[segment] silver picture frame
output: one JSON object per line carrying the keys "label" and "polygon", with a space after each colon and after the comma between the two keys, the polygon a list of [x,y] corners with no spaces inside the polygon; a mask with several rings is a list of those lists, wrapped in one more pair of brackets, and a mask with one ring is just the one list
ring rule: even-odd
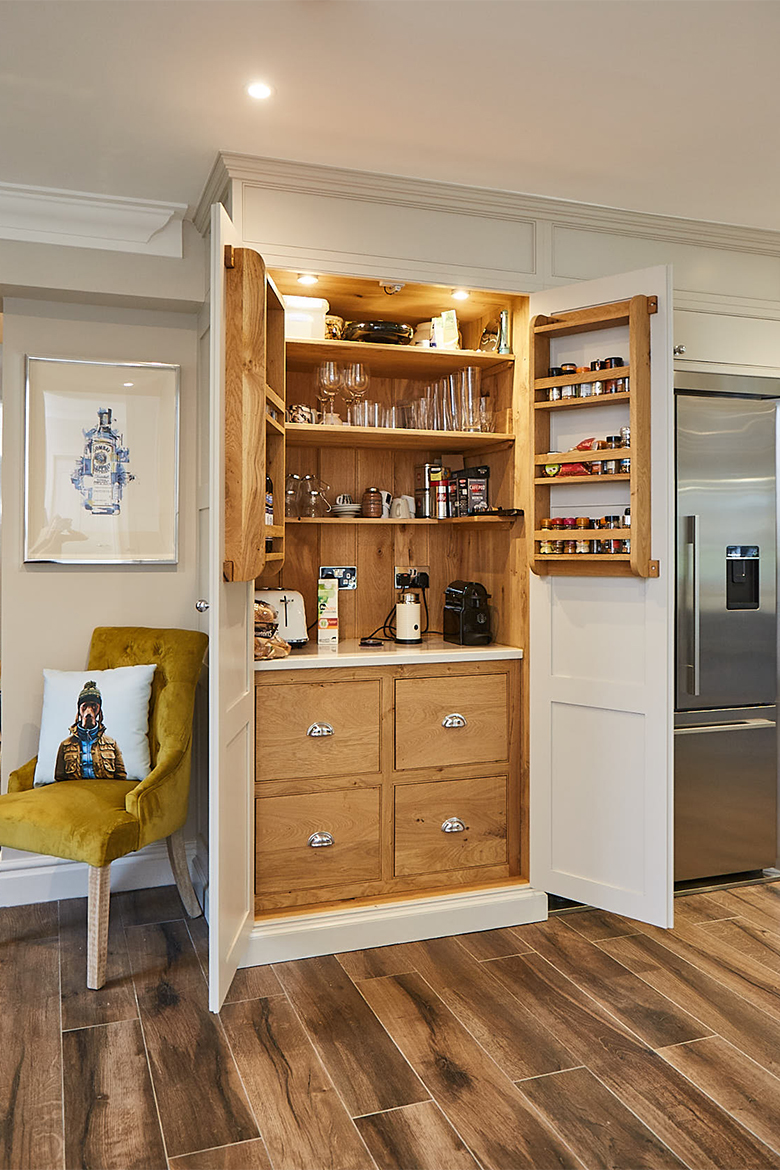
{"label": "silver picture frame", "polygon": [[24,562],[83,565],[174,565],[178,563],[180,404],[180,365],[151,362],[111,362],[25,355]]}

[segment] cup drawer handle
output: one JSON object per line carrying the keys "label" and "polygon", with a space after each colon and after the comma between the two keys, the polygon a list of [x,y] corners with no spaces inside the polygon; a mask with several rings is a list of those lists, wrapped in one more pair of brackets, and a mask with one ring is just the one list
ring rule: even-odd
{"label": "cup drawer handle", "polygon": [[456,713],[451,713],[442,720],[442,726],[445,728],[458,728],[467,726],[467,720],[462,714]]}
{"label": "cup drawer handle", "polygon": [[335,735],[334,728],[329,723],[321,722],[314,722],[308,727],[306,734],[309,737],[326,737]]}
{"label": "cup drawer handle", "polygon": [[450,817],[445,820],[441,826],[441,830],[446,833],[457,833],[465,831],[466,826],[460,818],[456,817]]}
{"label": "cup drawer handle", "polygon": [[308,845],[313,848],[317,848],[326,847],[334,845],[334,838],[329,832],[323,831],[318,831],[311,834],[308,840]]}

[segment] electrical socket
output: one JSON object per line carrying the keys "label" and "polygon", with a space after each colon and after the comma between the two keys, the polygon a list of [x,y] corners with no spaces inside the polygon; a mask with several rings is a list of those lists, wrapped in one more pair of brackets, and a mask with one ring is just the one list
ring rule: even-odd
{"label": "electrical socket", "polygon": [[394,587],[397,589],[411,587],[413,581],[419,574],[424,573],[430,578],[430,566],[395,566],[394,568]]}

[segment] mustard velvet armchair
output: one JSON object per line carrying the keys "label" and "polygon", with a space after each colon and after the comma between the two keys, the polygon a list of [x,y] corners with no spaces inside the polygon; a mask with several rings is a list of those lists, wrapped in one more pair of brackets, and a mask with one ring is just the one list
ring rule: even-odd
{"label": "mustard velvet armchair", "polygon": [[187,866],[182,829],[187,817],[190,777],[192,728],[195,694],[208,639],[198,631],[133,627],[104,627],[93,630],[87,669],[102,670],[126,666],[155,663],[149,715],[149,739],[152,770],[142,781],[92,780],[69,780],[33,789],[36,757],[10,775],[8,794],[0,796],[0,844],[23,850],[83,862],[89,867],[87,987],[98,990],[105,982],[109,916],[110,868],[112,861],[165,837],[174,878],[187,913],[194,918],[201,914]]}

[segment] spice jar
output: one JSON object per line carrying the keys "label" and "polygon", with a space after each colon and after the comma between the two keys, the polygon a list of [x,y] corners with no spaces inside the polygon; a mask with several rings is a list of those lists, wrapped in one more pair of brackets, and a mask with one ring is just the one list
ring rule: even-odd
{"label": "spice jar", "polygon": [[[631,510],[630,507],[625,509],[622,522],[625,529],[630,529],[631,525]],[[631,542],[630,538],[624,538],[622,541],[622,552],[630,555],[631,547]]]}
{"label": "spice jar", "polygon": [[[592,396],[601,396],[604,391],[602,379],[594,379],[592,382]],[[599,371],[604,368],[604,363],[600,360],[595,360],[590,363],[590,371]]]}
{"label": "spice jar", "polygon": [[[611,357],[604,360],[604,369],[612,369],[621,367],[625,364],[622,357]],[[618,379],[607,379],[604,383],[604,389],[605,393],[614,393],[618,392]],[[624,381],[620,378],[621,390],[624,390]]]}
{"label": "spice jar", "polygon": [[591,553],[591,539],[584,539],[584,531],[590,529],[591,525],[591,521],[589,517],[577,517],[575,520],[575,527],[577,534],[575,553]]}
{"label": "spice jar", "polygon": [[[622,540],[614,539],[607,539],[601,541],[601,552],[609,554],[615,554],[622,551]],[[618,515],[607,515],[603,517],[601,524],[602,529],[619,529],[621,526],[621,517]]]}
{"label": "spice jar", "polygon": [[[603,465],[602,461],[597,460],[590,463],[590,470],[592,475],[600,475],[604,474]],[[602,440],[597,440],[592,445],[592,450],[598,452],[603,451],[606,447],[606,443]]]}
{"label": "spice jar", "polygon": [[561,554],[563,550],[563,542],[560,537],[563,527],[563,518],[553,517],[550,521],[550,525],[554,535],[559,538],[551,540],[551,552],[554,554]]}
{"label": "spice jar", "polygon": [[[548,388],[548,401],[557,401],[561,399],[562,395],[562,386],[556,386]],[[548,369],[548,377],[559,377],[564,373],[560,367],[552,367]]]}
{"label": "spice jar", "polygon": [[[541,540],[540,543],[539,551],[541,555],[548,555],[553,552],[551,538],[547,537]],[[544,518],[540,520],[540,529],[544,531],[551,530],[552,526],[551,518]]]}
{"label": "spice jar", "polygon": [[363,494],[361,502],[361,513],[364,518],[382,518],[383,504],[382,495],[379,489],[375,487],[368,487]]}
{"label": "spice jar", "polygon": [[576,553],[576,541],[574,537],[575,523],[575,517],[568,517],[563,519],[563,527],[565,539],[563,541],[563,553],[570,555]]}
{"label": "spice jar", "polygon": [[[602,474],[608,475],[617,473],[618,469],[618,459],[610,459],[602,461]],[[620,435],[606,436],[606,450],[615,450],[620,448],[622,444]]]}
{"label": "spice jar", "polygon": [[[580,396],[580,389],[578,384],[569,384],[562,387],[562,399],[568,399],[575,398]],[[563,375],[577,374],[577,368],[576,364],[570,363],[565,363],[560,368]]]}
{"label": "spice jar", "polygon": [[[592,395],[592,384],[590,380],[585,380],[580,383],[580,398],[590,398]],[[586,376],[590,372],[588,367],[578,367],[577,372]]]}

